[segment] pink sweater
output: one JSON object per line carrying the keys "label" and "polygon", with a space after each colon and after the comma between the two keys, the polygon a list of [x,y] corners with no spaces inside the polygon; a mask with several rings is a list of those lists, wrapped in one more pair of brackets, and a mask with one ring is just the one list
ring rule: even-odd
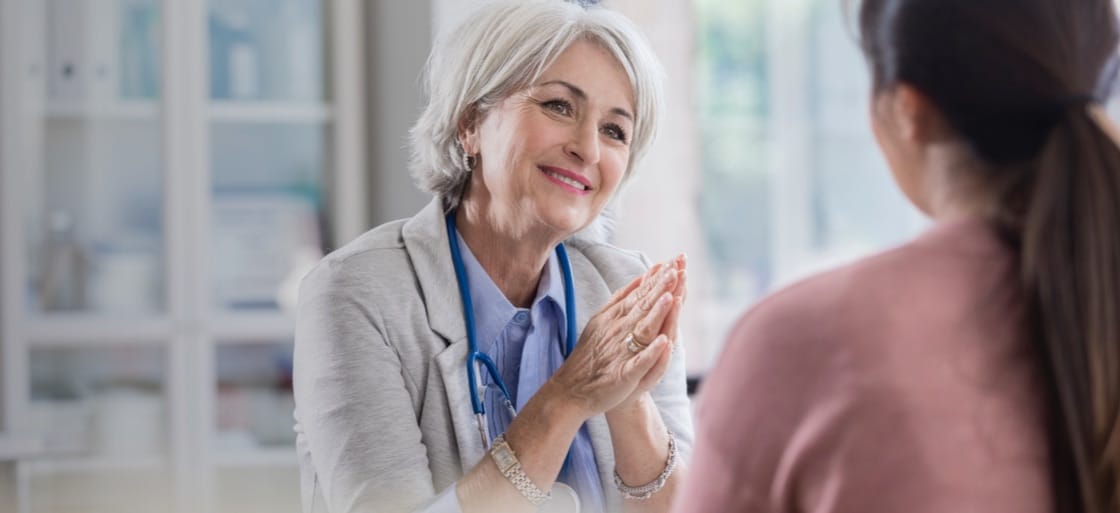
{"label": "pink sweater", "polygon": [[1015,292],[1013,260],[986,225],[976,219],[940,224],[910,244],[799,283],[769,298],[746,314],[733,331],[721,358],[701,390],[695,451],[687,480],[676,502],[675,512],[834,513],[1038,513],[1052,511],[1042,385],[1020,327],[1021,303]]}

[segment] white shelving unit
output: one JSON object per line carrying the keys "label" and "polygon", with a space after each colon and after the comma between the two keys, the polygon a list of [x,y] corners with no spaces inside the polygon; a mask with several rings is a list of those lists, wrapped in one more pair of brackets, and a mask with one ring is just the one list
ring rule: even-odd
{"label": "white shelving unit", "polygon": [[7,461],[20,459],[39,455],[44,451],[43,442],[39,437],[28,435],[4,434],[0,433],[0,461]]}
{"label": "white shelving unit", "polygon": [[[0,452],[15,460],[16,513],[85,510],[211,512],[298,511],[298,471],[290,427],[290,357],[294,317],[265,294],[277,268],[299,274],[294,243],[336,248],[367,229],[363,1],[351,0],[0,0],[0,181],[0,432],[30,433],[23,438],[0,437]],[[68,57],[78,64],[59,76]],[[58,279],[57,269],[82,270]],[[143,61],[152,77],[131,67]],[[311,19],[315,26],[289,24]]]}

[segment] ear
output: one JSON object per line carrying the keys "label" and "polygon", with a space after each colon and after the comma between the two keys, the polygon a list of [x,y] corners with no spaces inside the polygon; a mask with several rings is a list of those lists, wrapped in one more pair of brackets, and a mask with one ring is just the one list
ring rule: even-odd
{"label": "ear", "polygon": [[480,151],[479,148],[478,134],[479,116],[477,108],[472,106],[461,116],[458,125],[458,136],[459,144],[467,155],[475,155]]}
{"label": "ear", "polygon": [[902,82],[883,95],[883,113],[889,116],[899,135],[906,141],[920,145],[925,145],[943,140],[951,136],[951,131],[948,124],[932,100],[924,93],[910,84]]}

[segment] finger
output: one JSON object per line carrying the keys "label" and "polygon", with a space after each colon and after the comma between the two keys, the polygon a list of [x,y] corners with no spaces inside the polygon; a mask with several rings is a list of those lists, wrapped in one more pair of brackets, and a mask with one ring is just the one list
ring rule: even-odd
{"label": "finger", "polygon": [[676,344],[679,332],[679,320],[683,302],[680,297],[673,297],[673,303],[671,306],[670,311],[663,324],[660,333],[669,337],[671,343]]}
{"label": "finger", "polygon": [[[637,389],[642,392],[649,391],[661,381],[671,364],[673,351],[670,342],[662,350],[655,363],[652,367],[640,381]],[[655,351],[652,346],[645,351]]]}
{"label": "finger", "polygon": [[675,297],[683,297],[687,287],[686,285],[687,281],[687,271],[683,270],[677,270],[677,279],[673,288],[672,293]]}
{"label": "finger", "polygon": [[638,298],[637,305],[638,314],[650,311],[661,295],[674,289],[678,278],[678,272],[673,266],[667,266],[664,271],[657,276],[656,281],[648,292],[644,295]]}
{"label": "finger", "polygon": [[[667,286],[667,282],[672,280],[676,272],[674,266],[665,266],[661,271],[647,280],[643,287],[636,291],[625,303],[626,308],[625,313],[630,316],[635,312],[641,313],[649,311],[660,296],[665,290]],[[631,320],[636,322],[636,317]]]}
{"label": "finger", "polygon": [[655,280],[663,268],[665,264],[657,263],[636,279],[637,284],[635,288],[628,288],[624,293],[617,293],[610,303],[608,303],[608,308],[613,308],[617,305],[621,305],[620,309],[622,313],[632,310],[637,304],[640,298],[645,296],[649,288],[655,283]]}
{"label": "finger", "polygon": [[678,285],[674,294],[677,297],[681,298],[681,302],[687,301],[689,298],[689,280],[688,271],[681,271],[681,275],[678,279]]}
{"label": "finger", "polygon": [[637,353],[631,358],[626,361],[626,372],[639,375],[644,377],[658,362],[668,343],[668,339],[664,335],[660,335],[650,343],[649,347]]}
{"label": "finger", "polygon": [[646,275],[642,275],[637,277],[624,287],[616,291],[607,303],[600,311],[605,311],[610,309],[619,303],[640,286]]}
{"label": "finger", "polygon": [[662,327],[671,310],[674,300],[671,294],[664,292],[648,312],[639,312],[643,316],[636,318],[628,318],[622,322],[630,322],[631,331],[641,344],[646,345],[661,333]]}
{"label": "finger", "polygon": [[671,267],[661,263],[659,263],[654,265],[651,269],[644,274],[642,278],[642,285],[637,289],[637,294],[639,297],[643,297],[649,294],[658,284],[663,274],[670,271]]}

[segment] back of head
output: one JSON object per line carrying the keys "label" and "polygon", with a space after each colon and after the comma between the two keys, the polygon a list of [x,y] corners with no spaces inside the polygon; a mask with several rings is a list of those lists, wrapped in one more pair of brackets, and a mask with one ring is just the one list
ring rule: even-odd
{"label": "back of head", "polygon": [[927,96],[983,165],[978,179],[996,198],[990,219],[1020,255],[1020,283],[1027,302],[1026,324],[1050,385],[1052,466],[1059,512],[1120,512],[1120,266],[1120,149],[1107,131],[1111,126],[1099,105],[1108,98],[1115,73],[1117,26],[1112,0],[863,0],[859,13],[862,46],[870,64],[877,92],[905,82]]}
{"label": "back of head", "polygon": [[527,87],[574,42],[581,39],[596,43],[612,54],[628,75],[633,92],[635,115],[630,158],[625,177],[629,177],[655,136],[662,97],[662,70],[659,62],[639,30],[621,14],[583,2],[556,0],[500,0],[481,6],[460,25],[439,40],[429,58],[425,74],[428,103],[411,132],[412,172],[420,187],[441,197],[448,209],[456,207],[467,183],[470,170],[465,167],[458,137],[463,125],[479,121],[504,98]]}

